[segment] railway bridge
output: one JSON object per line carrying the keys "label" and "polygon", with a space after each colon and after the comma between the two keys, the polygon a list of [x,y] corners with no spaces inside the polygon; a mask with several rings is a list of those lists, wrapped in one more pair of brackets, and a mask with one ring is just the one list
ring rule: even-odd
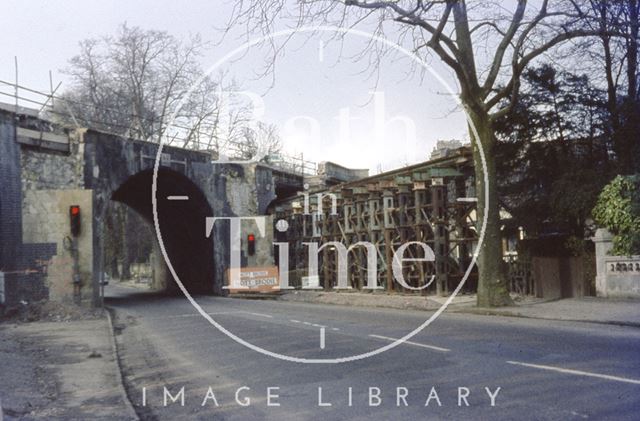
{"label": "railway bridge", "polygon": [[[263,163],[223,163],[212,161],[211,153],[166,146],[160,153],[156,194],[158,222],[167,256],[184,285],[193,293],[224,294],[225,274],[230,262],[230,223],[215,223],[212,235],[204,235],[207,217],[265,216],[274,228],[256,241],[256,251],[251,253],[242,246],[241,266],[268,266],[281,263],[275,242],[289,242],[290,285],[301,286],[310,282],[328,290],[337,286],[340,264],[338,256],[330,247],[323,247],[319,257],[322,269],[313,280],[308,271],[308,254],[304,244],[339,242],[350,248],[347,272],[349,287],[364,289],[369,267],[366,250],[350,246],[367,241],[375,247],[376,283],[389,291],[445,293],[457,284],[468,265],[476,241],[473,167],[469,149],[461,148],[449,156],[369,177],[367,170],[352,170],[328,163],[319,166],[318,174],[309,176]],[[100,304],[105,271],[104,250],[108,226],[106,222],[115,202],[123,203],[141,215],[146,223],[153,225],[152,182],[159,145],[92,130],[63,128],[39,117],[36,111],[2,106],[0,114],[0,305],[45,299]],[[406,287],[393,282],[392,255],[406,243],[405,257],[416,259],[402,269]],[[415,243],[424,242],[434,251],[436,261],[424,262]],[[74,236],[70,231],[72,206],[79,216],[79,231]],[[278,229],[278,221],[287,221],[288,230]],[[157,261],[163,262],[156,244]],[[245,227],[244,235],[255,228]]]}
{"label": "railway bridge", "polygon": [[[5,106],[0,108],[0,262],[0,302],[9,305],[22,301],[49,299],[99,303],[105,266],[104,253],[107,215],[113,202],[123,203],[139,213],[147,223],[153,224],[151,186],[159,145],[87,129],[68,129],[39,118],[37,112],[21,108],[17,110]],[[259,163],[213,163],[211,153],[165,146],[162,150],[157,179],[157,212],[164,245],[174,268],[191,292],[221,294],[228,255],[228,224],[216,224],[214,236],[204,237],[206,217],[264,215],[272,202],[279,197],[287,197],[302,189],[302,174]],[[255,256],[243,256],[243,264],[262,265],[271,263],[270,243],[263,242]],[[70,234],[70,206],[79,211],[81,229],[76,238]]]}

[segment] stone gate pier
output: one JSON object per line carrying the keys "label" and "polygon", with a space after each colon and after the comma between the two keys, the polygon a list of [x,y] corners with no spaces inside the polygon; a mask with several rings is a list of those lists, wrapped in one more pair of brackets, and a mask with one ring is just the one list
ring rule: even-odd
{"label": "stone gate pier", "polygon": [[640,256],[614,256],[609,254],[613,246],[612,242],[613,236],[605,229],[598,229],[595,235],[592,239],[596,246],[596,262],[597,266],[596,287],[596,296],[607,297],[632,298],[640,298]]}

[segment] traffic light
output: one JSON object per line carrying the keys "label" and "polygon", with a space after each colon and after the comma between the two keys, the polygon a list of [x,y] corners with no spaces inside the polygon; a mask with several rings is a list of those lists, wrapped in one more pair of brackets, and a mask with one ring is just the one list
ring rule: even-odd
{"label": "traffic light", "polygon": [[81,219],[80,206],[76,205],[72,205],[69,209],[71,235],[75,237],[80,236],[81,226]]}
{"label": "traffic light", "polygon": [[254,234],[249,234],[247,238],[248,242],[248,255],[251,256],[255,255],[255,238]]}

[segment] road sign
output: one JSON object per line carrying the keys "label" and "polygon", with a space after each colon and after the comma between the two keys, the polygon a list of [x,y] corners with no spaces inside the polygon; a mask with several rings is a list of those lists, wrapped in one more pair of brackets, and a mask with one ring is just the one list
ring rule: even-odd
{"label": "road sign", "polygon": [[[229,285],[229,289],[230,293],[276,292],[280,289],[279,284],[278,269],[275,265],[270,267],[256,267],[240,268],[240,276],[239,285]],[[227,272],[227,280],[229,280],[229,269]]]}

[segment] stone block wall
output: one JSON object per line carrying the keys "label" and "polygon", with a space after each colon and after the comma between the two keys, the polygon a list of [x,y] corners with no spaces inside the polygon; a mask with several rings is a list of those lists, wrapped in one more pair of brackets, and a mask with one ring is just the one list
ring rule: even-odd
{"label": "stone block wall", "polygon": [[[92,214],[92,192],[88,190],[27,190],[24,195],[23,204],[23,242],[28,243],[46,243],[55,244],[57,253],[48,260],[42,263],[46,264],[45,278],[45,284],[49,291],[49,298],[58,301],[73,301],[75,294],[80,294],[81,300],[89,300],[92,296],[93,249]],[[71,244],[69,216],[69,207],[73,205],[79,205],[81,209],[81,232],[78,238],[78,255],[80,274],[80,287],[79,291],[74,288],[73,277],[74,259],[70,248]]]}
{"label": "stone block wall", "polygon": [[22,242],[21,231],[21,191],[20,148],[15,141],[15,122],[10,114],[0,113],[0,234],[0,270],[8,271],[15,270],[18,265],[20,247]]}
{"label": "stone block wall", "polygon": [[[273,217],[265,214],[266,208],[275,197],[272,176],[256,164],[247,164],[242,166],[240,171],[230,171],[226,177],[226,200],[229,204],[231,213],[236,216],[257,216],[264,217],[265,232],[263,236],[255,222],[247,220],[241,223],[242,267],[262,267],[274,265],[273,250]],[[255,254],[250,257],[247,252],[247,239],[249,234],[255,234]]]}
{"label": "stone block wall", "polygon": [[53,151],[49,150],[45,151],[34,148],[25,147],[21,148],[20,164],[22,171],[22,192],[29,190],[79,189],[84,188],[84,164],[83,155],[84,145],[81,141],[81,132],[73,132],[71,136],[70,153]]}
{"label": "stone block wall", "polygon": [[56,244],[48,243],[31,244],[23,242],[22,223],[22,205],[23,193],[21,159],[22,149],[16,141],[16,122],[15,115],[11,113],[0,112],[0,181],[0,238],[0,271],[4,272],[4,305],[9,307],[14,306],[21,302],[35,301],[48,298],[48,289],[45,283],[47,262],[57,249]]}
{"label": "stone block wall", "polygon": [[595,235],[592,239],[596,246],[596,264],[597,268],[596,285],[596,292],[597,296],[606,297],[629,298],[640,298],[640,256],[617,256],[609,255],[613,247],[612,241],[614,236],[605,229],[598,229]]}

